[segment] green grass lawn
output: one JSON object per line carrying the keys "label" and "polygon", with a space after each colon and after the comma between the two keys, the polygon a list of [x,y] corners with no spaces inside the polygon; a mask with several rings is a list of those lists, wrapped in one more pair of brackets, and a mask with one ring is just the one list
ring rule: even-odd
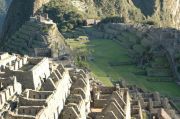
{"label": "green grass lawn", "polygon": [[69,46],[70,44],[70,47],[72,50],[80,48],[82,49],[85,48],[86,50],[87,45],[85,44],[89,42],[89,40],[80,40],[80,41],[72,39],[67,39],[66,42]]}
{"label": "green grass lawn", "polygon": [[161,93],[162,95],[171,96],[180,97],[180,92],[179,94],[180,88],[180,86],[179,86],[172,82],[173,83],[167,82],[150,82],[145,79],[147,79],[151,77],[136,75],[133,73],[141,71],[143,70],[134,65],[130,65],[114,66],[113,67],[109,65],[109,62],[125,62],[130,61],[129,57],[127,55],[127,50],[115,42],[111,40],[99,39],[93,39],[95,40],[91,40],[88,44],[91,50],[92,49],[93,49],[93,53],[92,54],[94,58],[94,61],[90,61],[88,62],[91,69],[94,74],[106,85],[112,85],[112,83],[108,80],[116,81],[120,79],[127,80],[125,81],[129,83],[128,84],[136,85],[144,89],[144,90],[153,91],[157,91]]}
{"label": "green grass lawn", "polygon": [[114,41],[113,40],[101,39],[92,39],[94,40],[86,41],[75,41],[71,40],[67,41],[67,45],[68,44],[74,49],[80,48],[86,50],[87,46],[92,52],[92,56],[94,57],[94,61],[88,61],[87,63],[89,66],[94,76],[103,83],[108,86],[112,86],[113,85],[111,81],[125,80],[128,84],[135,85],[136,85],[145,90],[150,91],[157,91],[161,93],[161,95],[163,95],[173,97],[180,97],[180,86],[177,85],[173,82],[150,82],[146,80],[153,77],[149,77],[141,75],[135,75],[136,72],[142,72],[143,70],[139,68],[135,65],[126,65],[114,66],[110,66],[109,62],[127,62],[131,61],[131,60],[127,54],[127,49],[126,49]]}

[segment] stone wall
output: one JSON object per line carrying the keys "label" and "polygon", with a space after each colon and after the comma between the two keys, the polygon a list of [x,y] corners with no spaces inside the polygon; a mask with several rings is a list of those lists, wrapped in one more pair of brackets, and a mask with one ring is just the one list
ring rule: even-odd
{"label": "stone wall", "polygon": [[[26,59],[27,58],[18,61],[15,61],[14,66],[14,68],[12,68],[10,67],[5,70],[6,73],[4,74],[7,76],[16,76],[18,81],[23,84],[23,90],[27,88],[32,89],[39,89],[41,86],[41,82],[45,79],[50,76],[49,63],[49,62],[47,58],[41,59],[30,59],[32,58]],[[42,70],[43,69],[45,70]]]}
{"label": "stone wall", "polygon": [[36,48],[34,49],[35,55],[35,56],[44,57],[51,57],[51,49],[47,48]]}
{"label": "stone wall", "polygon": [[57,65],[55,69],[53,67],[53,72],[52,70],[51,74],[54,73],[54,75],[51,75],[45,79],[43,85],[50,82],[47,81],[50,80],[54,83],[55,89],[51,91],[48,91],[49,89],[42,90],[45,88],[41,88],[40,91],[38,91],[30,89],[25,90],[25,91],[21,97],[19,97],[19,106],[16,113],[8,113],[8,117],[12,119],[21,118],[23,113],[27,115],[22,116],[26,119],[31,118],[29,117],[40,119],[58,119],[58,117],[64,107],[65,103],[66,100],[70,92],[71,83],[71,79],[68,72],[62,65]]}
{"label": "stone wall", "polygon": [[63,110],[62,114],[60,118],[65,119],[69,118],[72,119],[77,119],[75,118],[82,119],[86,119],[87,116],[90,111],[90,91],[89,78],[86,73],[82,70],[72,70],[69,72],[72,79],[72,84],[69,97],[67,99],[66,105]]}
{"label": "stone wall", "polygon": [[17,0],[14,0],[12,1],[7,13],[6,17],[4,21],[5,21],[2,27],[3,30],[1,35],[0,39],[2,43],[6,42],[7,38],[14,34],[14,32],[18,30],[25,22],[29,20],[30,16],[33,16],[42,6],[43,5],[49,2],[51,0],[25,0],[21,1]]}
{"label": "stone wall", "polygon": [[12,37],[8,38],[8,39],[5,44],[2,45],[4,51],[15,52],[20,54],[24,54],[32,56],[45,57],[51,57],[56,58],[63,54],[65,54],[66,49],[65,45],[64,38],[60,32],[59,32],[56,24],[46,16],[47,17],[41,17],[46,15],[43,14],[41,15],[37,15],[30,18],[30,21],[28,21],[18,30],[14,33]]}
{"label": "stone wall", "polygon": [[17,82],[16,77],[11,77],[9,78],[1,78],[0,81],[1,86],[2,86],[4,87],[0,87],[1,91],[0,92],[0,109],[2,109],[5,103],[7,103],[8,100],[16,94],[21,94],[22,90],[22,88],[21,84]]}
{"label": "stone wall", "polygon": [[35,91],[30,89],[26,91],[27,93],[25,97],[33,99],[45,99],[50,96],[53,92],[51,91]]}
{"label": "stone wall", "polygon": [[63,108],[65,103],[65,101],[70,92],[69,92],[71,84],[71,80],[66,70],[64,73],[64,75],[63,79],[60,79],[60,81],[54,94],[54,96],[49,99],[48,107],[44,110],[44,115],[43,113],[39,115],[39,117],[40,119],[51,118],[57,119]]}
{"label": "stone wall", "polygon": [[16,56],[14,55],[10,55],[7,53],[2,53],[0,56],[1,57],[0,60],[0,72],[2,72],[5,68],[5,66],[9,65],[13,64],[12,63],[16,58]]}
{"label": "stone wall", "polygon": [[[142,39],[144,40],[139,40],[142,48],[145,47],[150,47],[151,49],[150,53],[151,52],[152,53],[154,60],[157,56],[155,55],[161,55],[161,56],[165,55],[164,58],[165,58],[169,61],[167,61],[170,65],[168,68],[166,67],[169,71],[161,69],[160,68],[159,74],[155,75],[158,76],[162,76],[166,77],[168,76],[179,81],[180,79],[180,74],[177,70],[178,68],[178,64],[177,60],[175,56],[178,56],[179,52],[179,41],[178,37],[180,36],[180,32],[178,30],[171,28],[160,28],[156,26],[139,24],[132,24],[114,23],[109,23],[111,24],[106,24],[102,27],[105,33],[104,36],[105,38],[114,39],[115,39],[122,43],[123,46],[129,49],[131,49],[128,47],[131,46],[131,47],[135,45],[135,43],[130,42],[134,39],[128,39],[128,40],[124,46],[122,39],[117,37],[119,34],[122,38],[123,37],[125,36],[120,32],[126,33],[135,34],[136,37],[138,37],[138,39]],[[132,50],[131,54],[128,55],[130,56],[134,56],[135,50]],[[140,50],[135,52],[139,52],[140,54]],[[127,44],[131,44],[129,46]],[[144,56],[140,56],[138,57],[142,57]],[[156,73],[152,73],[153,75]],[[156,49],[160,48],[159,49],[159,50]],[[155,53],[157,52],[158,54]],[[173,73],[173,78],[172,76]],[[162,70],[162,74],[161,72]]]}
{"label": "stone wall", "polygon": [[45,79],[50,76],[49,63],[48,59],[46,58],[44,59],[40,62],[34,67],[31,69],[33,77],[32,80],[33,78],[34,88],[36,89],[40,87],[41,86],[41,82],[44,78]]}
{"label": "stone wall", "polygon": [[109,87],[98,85],[93,83],[92,95],[91,112],[89,115],[91,118],[102,119],[100,118],[106,119],[110,118],[117,119],[122,119],[120,118],[128,119],[132,118],[143,119],[142,114],[141,105],[139,101],[134,102],[132,102],[136,100],[132,99],[132,97],[129,92],[128,88],[123,87],[123,88],[118,84],[115,85],[117,86]]}

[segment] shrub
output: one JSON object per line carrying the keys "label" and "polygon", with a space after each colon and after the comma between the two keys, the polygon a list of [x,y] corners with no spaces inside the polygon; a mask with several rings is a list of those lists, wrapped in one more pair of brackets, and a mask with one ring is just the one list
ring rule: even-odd
{"label": "shrub", "polygon": [[113,17],[108,17],[104,19],[101,19],[103,20],[99,23],[120,23],[124,22],[124,18],[117,16]]}
{"label": "shrub", "polygon": [[58,28],[61,32],[65,32],[73,29],[77,27],[82,26],[83,22],[83,15],[75,8],[74,7],[67,4],[66,1],[56,0],[52,0],[52,1],[48,3],[48,4],[43,7],[43,12],[48,13],[50,18],[56,23],[58,24]]}

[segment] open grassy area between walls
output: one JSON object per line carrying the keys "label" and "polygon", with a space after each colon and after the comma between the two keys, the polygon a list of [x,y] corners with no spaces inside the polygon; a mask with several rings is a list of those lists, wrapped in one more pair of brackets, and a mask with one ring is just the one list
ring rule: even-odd
{"label": "open grassy area between walls", "polygon": [[[88,48],[92,51],[91,56],[92,54],[93,59],[86,62],[89,66],[92,72],[96,77],[98,79],[103,83],[108,86],[112,85],[112,82],[115,82],[119,80],[125,80],[128,84],[135,85],[136,85],[141,88],[148,91],[157,91],[161,93],[163,95],[171,97],[180,97],[180,93],[178,91],[180,88],[176,83],[172,82],[154,82],[148,81],[149,79],[156,80],[163,77],[149,77],[145,75],[136,75],[140,72],[145,72],[142,69],[131,63],[130,64],[131,60],[128,55],[127,49],[126,49],[114,41],[113,40],[105,39],[94,39],[87,42],[86,43],[86,44],[75,41],[72,42],[72,46],[78,48],[78,47],[85,48],[89,47]],[[113,65],[113,63],[115,63],[118,65]],[[71,45],[71,43],[68,44]]]}

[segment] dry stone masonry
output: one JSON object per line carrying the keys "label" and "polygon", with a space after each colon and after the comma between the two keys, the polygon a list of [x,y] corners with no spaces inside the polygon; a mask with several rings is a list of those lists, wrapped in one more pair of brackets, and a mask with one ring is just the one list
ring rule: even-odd
{"label": "dry stone masonry", "polygon": [[[178,30],[171,28],[160,28],[156,26],[145,25],[141,24],[134,24],[114,23],[110,23],[108,24],[104,24],[102,28],[104,33],[105,34],[101,37],[112,39],[118,42],[123,46],[128,49],[128,55],[133,58],[134,58],[136,63],[142,65],[146,63],[151,66],[147,67],[146,68],[146,72],[148,76],[153,77],[164,77],[164,80],[160,80],[163,81],[174,81],[178,83],[178,85],[180,81],[179,54],[179,47],[180,41],[179,39],[180,33]],[[123,37],[123,33],[127,33],[134,34],[134,37],[137,37],[138,40],[133,39],[129,39],[126,41],[124,41],[120,38]]]}
{"label": "dry stone masonry", "polygon": [[12,37],[7,40],[7,41],[3,46],[3,50],[6,51],[15,53],[13,52],[15,52],[19,54],[26,54],[31,56],[50,57],[57,57],[65,53],[65,49],[66,49],[64,41],[64,38],[58,30],[57,26],[53,21],[49,19],[47,14],[43,14],[41,15],[37,15],[29,18],[31,19],[25,23]]}
{"label": "dry stone masonry", "polygon": [[149,119],[179,119],[177,110],[174,110],[169,102],[169,99],[160,96],[158,92],[153,93],[149,93],[142,90],[134,86],[130,86],[126,85],[123,81],[119,83],[112,87],[103,86],[103,85],[95,80],[90,74],[90,73],[81,69],[73,68],[67,68],[57,62],[51,61],[47,58],[35,58],[27,56],[23,56],[16,54],[11,54],[4,52],[6,53],[0,53],[0,68],[1,66],[0,75],[0,119],[133,119],[142,119],[149,116]]}

